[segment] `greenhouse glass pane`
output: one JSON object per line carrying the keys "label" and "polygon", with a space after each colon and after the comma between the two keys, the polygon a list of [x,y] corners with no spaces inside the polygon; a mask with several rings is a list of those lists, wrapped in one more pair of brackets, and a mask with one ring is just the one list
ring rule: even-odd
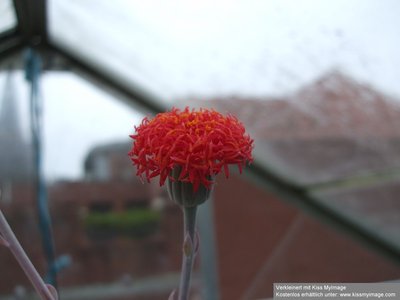
{"label": "greenhouse glass pane", "polygon": [[[43,78],[44,113],[44,137],[46,153],[45,160],[45,172],[49,180],[72,179],[78,179],[84,177],[84,161],[91,149],[103,144],[109,144],[113,142],[130,143],[129,135],[134,131],[134,125],[138,124],[142,117],[141,113],[122,103],[110,94],[106,93],[82,78],[70,72],[51,72],[45,74]],[[127,165],[130,166],[128,158]]]}
{"label": "greenhouse glass pane", "polygon": [[14,181],[26,181],[32,179],[33,173],[33,166],[30,137],[29,122],[29,107],[27,99],[29,90],[26,85],[22,72],[14,71],[8,71],[0,70],[0,144],[2,145],[0,153],[0,191],[2,188],[2,183],[6,185]]}
{"label": "greenhouse glass pane", "polygon": [[[51,203],[56,249],[72,258],[71,265],[60,274],[60,284],[66,298],[71,294],[81,294],[83,286],[93,298],[111,299],[117,293],[120,297],[135,298],[137,291],[125,288],[133,284],[148,286],[160,282],[167,286],[157,291],[165,296],[169,291],[169,286],[176,284],[178,268],[173,262],[175,258],[163,251],[164,247],[175,247],[175,241],[180,235],[170,237],[169,225],[176,229],[178,218],[170,218],[169,214],[179,213],[179,207],[170,207],[174,203],[166,201],[166,193],[156,185],[146,184],[139,180],[128,156],[133,141],[129,137],[143,117],[142,113],[137,111],[80,77],[70,72],[46,72],[42,81],[44,102],[45,171],[49,180],[48,193]],[[145,288],[143,293],[152,294],[151,288]],[[165,226],[164,217],[169,219]],[[98,284],[103,287],[99,291]],[[169,209],[162,209],[167,205]]]}
{"label": "greenhouse glass pane", "polygon": [[400,96],[398,81],[400,74],[400,60],[397,54],[400,44],[399,24],[400,3],[396,1],[300,1],[237,1],[233,3],[224,1],[181,2],[105,1],[68,1],[50,0],[49,5],[49,21],[51,41],[129,87],[137,85],[157,96],[169,105],[212,106],[224,112],[232,112],[245,122],[255,140],[257,159],[282,176],[299,184],[314,184],[377,172],[400,166],[398,151]]}
{"label": "greenhouse glass pane", "polygon": [[390,182],[355,188],[341,189],[333,189],[325,191],[319,191],[316,194],[322,203],[348,218],[368,231],[379,236],[398,249],[400,249],[400,204],[398,200],[398,196],[400,191],[400,185],[398,180],[392,179]]}
{"label": "greenhouse glass pane", "polygon": [[386,95],[364,84],[360,84],[349,77],[333,71],[315,82],[310,83],[288,97],[272,99],[268,101],[244,101],[239,98],[232,98],[228,101],[215,100],[204,102],[190,102],[191,105],[206,105],[222,111],[228,111],[235,115],[246,124],[255,140],[255,155],[258,162],[264,164],[283,177],[301,185],[314,185],[353,177],[366,176],[376,173],[392,172],[400,167],[400,100]]}
{"label": "greenhouse glass pane", "polygon": [[2,0],[4,1],[0,1],[0,34],[5,31],[6,31],[15,27],[17,22],[14,7],[12,1],[13,0]]}
{"label": "greenhouse glass pane", "polygon": [[[178,285],[181,249],[180,245],[181,232],[176,230],[180,225],[180,208],[171,201],[167,201],[167,193],[156,184],[147,184],[139,180],[128,156],[132,143],[130,137],[143,115],[87,81],[70,72],[47,71],[40,79],[41,110],[43,114],[43,159],[46,182],[46,194],[49,204],[57,259],[62,257],[57,263],[65,267],[60,271],[58,286],[66,299],[72,299],[86,291],[95,299],[115,299],[116,295],[122,298],[137,298],[141,295],[162,295],[163,300]],[[22,71],[9,73],[0,72],[0,139],[1,143],[0,180],[0,208],[9,221],[33,263],[40,270],[45,270],[45,264],[37,215],[35,180],[23,168],[28,164],[21,158],[32,157],[29,108],[29,86]],[[18,268],[12,255],[5,248],[0,253],[0,264],[9,271],[0,279],[0,299],[8,299],[23,296],[28,299],[33,299],[32,290],[23,272]],[[104,229],[104,220],[108,225]]]}
{"label": "greenhouse glass pane", "polygon": [[366,0],[314,1],[310,0],[302,1],[153,1],[149,2],[121,0],[109,2],[105,0],[73,1],[51,0],[49,4],[49,27],[51,41],[120,78],[142,86],[169,101],[185,98],[207,98],[233,96],[262,98],[267,100],[269,96],[286,95],[333,69],[340,70],[360,80],[370,83],[391,94],[400,94],[399,84],[400,59],[397,55],[400,43],[399,24],[400,3],[395,0],[382,1]]}

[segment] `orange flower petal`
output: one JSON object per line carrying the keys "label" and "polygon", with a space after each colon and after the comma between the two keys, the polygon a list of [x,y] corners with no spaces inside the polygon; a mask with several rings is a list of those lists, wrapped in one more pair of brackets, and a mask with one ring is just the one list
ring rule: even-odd
{"label": "orange flower petal", "polygon": [[228,164],[237,164],[239,169],[248,162],[252,162],[253,141],[246,132],[244,126],[232,115],[224,116],[217,111],[205,109],[191,110],[187,107],[182,111],[174,107],[170,112],[157,114],[153,119],[144,118],[141,124],[135,128],[135,134],[129,136],[134,140],[132,149],[129,153],[132,162],[137,168],[137,174],[144,177],[148,180],[160,174],[160,186],[164,183],[174,167],[179,166],[182,170],[179,180],[192,183],[195,191],[201,183],[209,189],[212,183],[209,179],[223,170],[226,176],[229,176]]}

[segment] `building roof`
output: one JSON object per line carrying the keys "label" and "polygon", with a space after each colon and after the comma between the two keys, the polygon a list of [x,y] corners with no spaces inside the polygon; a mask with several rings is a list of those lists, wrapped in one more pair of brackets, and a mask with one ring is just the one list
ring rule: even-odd
{"label": "building roof", "polygon": [[316,81],[311,83],[294,93],[284,98],[250,99],[233,98],[204,101],[193,101],[195,106],[204,105],[215,108],[223,113],[231,113],[244,123],[255,139],[256,151],[278,174],[299,184],[313,184],[383,171],[400,167],[400,105],[400,101],[387,96],[365,84],[360,83],[341,73],[334,71],[328,73]]}
{"label": "building roof", "polygon": [[201,103],[213,107],[222,112],[230,112],[243,121],[258,138],[271,140],[276,139],[280,140],[293,138],[310,139],[354,137],[362,138],[366,137],[383,138],[400,136],[400,99],[395,99],[380,92],[368,85],[360,83],[346,75],[337,71],[331,71],[292,94],[281,98],[238,98],[218,99]]}

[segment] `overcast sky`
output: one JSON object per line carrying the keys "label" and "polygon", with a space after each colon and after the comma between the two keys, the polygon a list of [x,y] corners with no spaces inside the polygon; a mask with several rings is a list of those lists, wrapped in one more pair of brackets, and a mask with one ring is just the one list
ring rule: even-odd
{"label": "overcast sky", "polygon": [[[260,97],[288,94],[333,69],[339,70],[386,93],[400,98],[400,5],[398,0],[367,0],[303,1],[299,0],[221,1],[164,1],[54,0],[49,2],[49,14],[50,36],[53,41],[75,53],[90,63],[94,63],[125,84],[138,85],[171,104],[175,99],[196,96],[206,97],[239,95]],[[96,144],[125,139],[142,116],[74,74],[54,72],[45,74],[42,82],[45,110],[45,168],[48,178],[76,178],[82,174],[82,161],[88,150]],[[18,92],[21,99],[26,99],[27,95],[25,88],[19,87]],[[26,112],[26,100],[20,102],[22,113]]]}

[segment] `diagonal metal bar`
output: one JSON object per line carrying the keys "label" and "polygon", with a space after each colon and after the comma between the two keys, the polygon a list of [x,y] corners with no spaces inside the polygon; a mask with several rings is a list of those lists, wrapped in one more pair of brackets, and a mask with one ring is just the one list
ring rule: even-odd
{"label": "diagonal metal bar", "polygon": [[11,37],[16,36],[17,36],[18,32],[17,34],[17,30],[16,28],[12,28],[12,29],[4,31],[0,33],[0,44],[1,44],[5,41]]}
{"label": "diagonal metal bar", "polygon": [[393,168],[369,173],[360,174],[353,176],[346,177],[325,182],[321,182],[313,184],[307,185],[306,189],[311,192],[314,193],[324,192],[332,190],[346,190],[358,188],[368,187],[375,186],[387,183],[396,181],[397,183],[400,179],[400,168]]}
{"label": "diagonal metal bar", "polygon": [[8,60],[10,56],[14,55],[18,50],[19,52],[22,48],[23,50],[24,43],[22,39],[16,32],[13,32],[7,35],[3,35],[0,40],[0,63],[1,63]]}
{"label": "diagonal metal bar", "polygon": [[271,170],[263,157],[260,154],[256,156],[255,162],[244,172],[248,177],[270,193],[274,194],[279,198],[299,208],[305,212],[313,216],[323,222],[348,235],[358,241],[362,243],[367,247],[388,258],[400,265],[400,249],[382,237],[375,233],[367,230],[348,218],[320,202],[316,196],[311,194],[307,190],[292,183],[277,175]]}
{"label": "diagonal metal bar", "polygon": [[96,82],[96,84],[104,88],[105,87],[110,92],[115,93],[129,100],[130,104],[137,104],[143,109],[152,113],[157,113],[165,111],[167,107],[162,101],[155,96],[150,94],[143,90],[130,84],[124,83],[121,79],[116,76],[112,76],[105,70],[101,69],[98,64],[94,64],[82,59],[77,55],[50,42],[47,45],[50,51],[57,55],[61,56],[72,68],[76,72],[80,73],[84,76],[88,77]]}

